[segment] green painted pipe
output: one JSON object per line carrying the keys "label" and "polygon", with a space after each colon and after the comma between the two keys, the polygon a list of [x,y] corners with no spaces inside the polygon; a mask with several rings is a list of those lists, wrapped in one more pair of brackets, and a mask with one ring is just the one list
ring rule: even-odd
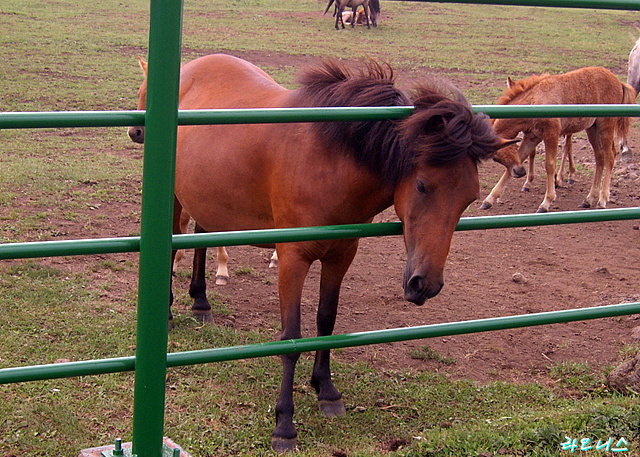
{"label": "green painted pipe", "polygon": [[174,194],[175,157],[178,122],[178,103],[181,50],[183,0],[150,0],[149,58],[148,67],[142,197],[142,208],[138,292],[136,356],[133,414],[133,440],[132,453],[142,457],[158,457],[162,455],[164,424],[165,394],[168,306],[170,296],[172,227]]}
{"label": "green painted pipe", "polygon": [[[324,239],[356,238],[402,234],[402,225],[398,222],[281,229],[258,230],[176,235],[172,236],[172,245],[174,249],[274,243]],[[640,219],[640,207],[609,209],[509,215],[467,217],[460,220],[456,229],[460,231],[577,223]],[[138,251],[140,247],[140,237],[111,238],[14,243],[0,244],[0,259],[11,259],[90,254],[120,253]]]}
{"label": "green painted pipe", "polygon": [[[204,110],[179,110],[178,115],[178,124],[184,125],[308,122],[370,120],[399,119],[409,116],[414,110],[411,106],[394,107],[342,107],[296,108],[230,109]],[[145,111],[79,111],[75,112],[10,112],[0,113],[0,129],[88,127],[108,127],[145,125]],[[620,104],[605,105],[476,105],[471,108],[476,112],[483,112],[493,118],[564,117],[611,117],[615,116],[640,117],[640,105]]]}
{"label": "green painted pipe", "polygon": [[[256,344],[173,353],[166,354],[166,366],[173,367],[279,355],[283,354],[368,345],[491,331],[620,316],[640,313],[640,302],[575,309],[485,319],[363,332],[356,333],[271,342]],[[108,359],[0,369],[0,384],[14,383],[57,378],[83,376],[117,372],[132,371],[136,368],[136,360],[134,356]]]}

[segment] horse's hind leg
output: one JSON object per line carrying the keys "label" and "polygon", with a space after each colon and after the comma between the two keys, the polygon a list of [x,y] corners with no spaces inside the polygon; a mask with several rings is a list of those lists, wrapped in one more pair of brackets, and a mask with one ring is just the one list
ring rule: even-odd
{"label": "horse's hind leg", "polygon": [[[182,207],[178,200],[174,196],[174,201],[173,224],[172,229],[174,234],[182,233],[181,231],[182,227],[181,220],[181,216],[183,212]],[[173,290],[172,292],[173,273],[174,265],[176,257],[176,250],[172,250],[171,266],[172,272],[171,276],[170,293],[169,303],[168,330],[170,331],[173,326],[173,316],[171,308],[174,300]]]}
{"label": "horse's hind leg", "polygon": [[228,263],[229,257],[225,247],[217,247],[217,264],[216,281],[216,285],[227,285],[229,280]]}
{"label": "horse's hind leg", "polygon": [[337,10],[336,13],[336,19],[335,26],[336,30],[339,30],[339,22],[343,28],[341,29],[345,29],[344,20],[343,22],[342,14],[344,10],[344,6],[342,5],[338,6],[338,3],[336,3]]}
{"label": "horse's hind leg", "polygon": [[[194,251],[193,268],[192,277],[189,292],[190,296],[194,299],[194,303],[192,307],[192,313],[195,318],[203,322],[213,322],[211,307],[206,296],[206,280],[205,276],[206,262],[206,248],[196,248]],[[195,229],[195,233],[206,233],[206,231],[196,223]]]}
{"label": "horse's hind leg", "polygon": [[590,208],[595,206],[596,202],[600,202],[601,198],[601,193],[602,177],[607,161],[606,157],[609,153],[610,146],[604,140],[602,136],[602,132],[599,132],[597,124],[587,129],[587,135],[594,152],[596,168],[594,174],[591,187],[589,192],[583,203],[579,206],[582,208]]}
{"label": "horse's hind leg", "polygon": [[267,267],[272,268],[276,268],[278,264],[278,257],[277,252],[275,249],[270,260],[269,266]]}
{"label": "horse's hind leg", "polygon": [[[356,253],[358,242],[352,240],[341,243],[342,247],[329,257],[322,259],[321,281],[320,288],[320,299],[317,314],[317,336],[327,336],[333,333],[337,313],[340,289],[344,277]],[[330,363],[330,350],[320,350],[316,354],[311,383],[318,395],[319,407],[323,414],[327,417],[341,416],[345,414],[345,409],[341,394],[334,385],[331,378]]]}
{"label": "horse's hind leg", "polygon": [[557,174],[556,185],[559,187],[563,186],[565,181],[565,176],[564,172],[565,162],[568,161],[569,167],[568,180],[566,181],[570,184],[574,183],[573,177],[576,171],[575,167],[573,154],[572,149],[572,134],[566,134],[564,140],[562,156],[559,170]]}

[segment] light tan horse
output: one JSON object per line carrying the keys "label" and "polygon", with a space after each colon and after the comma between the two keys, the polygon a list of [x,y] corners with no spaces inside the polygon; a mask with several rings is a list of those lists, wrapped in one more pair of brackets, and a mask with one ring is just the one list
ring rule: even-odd
{"label": "light tan horse", "polygon": [[[500,150],[495,159],[501,163],[520,164],[529,157],[529,174],[524,186],[525,191],[533,178],[533,162],[536,146],[544,141],[545,155],[545,168],[547,176],[545,197],[537,212],[547,212],[556,198],[556,167],[558,143],[560,135],[570,135],[586,129],[596,160],[596,168],[591,188],[581,207],[586,208],[594,206],[605,208],[610,196],[610,182],[617,151],[616,140],[627,136],[630,123],[629,118],[572,118],[496,119],[493,126],[498,134],[506,138],[513,138],[521,132],[525,134],[518,148],[514,145]],[[600,67],[587,67],[564,74],[552,76],[548,75],[535,76],[515,82],[510,82],[509,87],[499,99],[497,104],[518,105],[557,104],[634,104],[636,97],[634,89],[623,83],[612,72]],[[501,197],[510,175],[509,168],[481,205],[483,209],[488,209]]]}
{"label": "light tan horse", "polygon": [[[505,142],[493,130],[486,116],[473,113],[469,104],[455,88],[422,83],[410,97],[395,87],[392,69],[372,62],[354,67],[331,60],[306,69],[299,77],[300,88],[288,91],[256,66],[235,57],[219,54],[199,58],[183,66],[180,77],[180,109],[400,106],[414,104],[414,112],[404,120],[270,124],[182,126],[178,128],[175,187],[174,233],[180,232],[179,218],[183,208],[203,230],[211,232],[238,230],[332,225],[370,222],[375,215],[392,205],[403,224],[407,258],[403,282],[405,299],[420,305],[438,293],[444,285],[443,272],[453,233],[463,211],[479,196],[478,162],[492,157]],[[357,239],[278,243],[279,275],[278,283],[283,340],[301,338],[301,299],[304,282],[312,262],[321,261],[320,293],[317,314],[317,335],[322,336],[333,333],[342,281],[357,251]],[[282,355],[283,377],[276,412],[276,427],[272,435],[272,447],[278,451],[295,450],[297,433],[293,421],[293,391],[295,366],[300,354]],[[329,350],[317,351],[310,384],[317,390],[320,408],[327,417],[346,414],[341,395],[332,382]],[[196,250],[192,283],[195,315],[207,320],[212,316],[206,295],[203,269],[196,265],[200,250]],[[139,92],[139,107],[143,107],[147,89],[144,82]]]}

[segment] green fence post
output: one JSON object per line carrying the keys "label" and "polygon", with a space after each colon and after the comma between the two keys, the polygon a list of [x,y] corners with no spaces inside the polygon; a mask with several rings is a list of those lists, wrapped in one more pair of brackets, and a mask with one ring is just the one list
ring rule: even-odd
{"label": "green fence post", "polygon": [[152,0],[150,6],[149,56],[147,93],[147,107],[145,119],[145,146],[143,172],[138,311],[135,374],[133,432],[133,453],[141,457],[160,457],[162,452],[164,419],[168,310],[171,274],[171,246],[176,137],[182,22],[182,0]]}

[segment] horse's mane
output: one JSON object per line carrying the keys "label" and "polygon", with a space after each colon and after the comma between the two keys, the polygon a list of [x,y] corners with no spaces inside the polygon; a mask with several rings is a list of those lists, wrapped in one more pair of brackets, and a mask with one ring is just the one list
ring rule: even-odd
{"label": "horse's mane", "polygon": [[550,76],[549,74],[543,74],[541,75],[534,75],[525,79],[519,80],[510,84],[501,97],[498,98],[497,104],[503,105],[507,104],[521,94],[527,91],[532,87],[537,84],[542,80]]}
{"label": "horse's mane", "polygon": [[444,166],[460,160],[467,155],[477,163],[486,160],[493,156],[501,140],[492,127],[487,116],[481,113],[473,113],[471,105],[460,91],[454,85],[442,80],[432,79],[422,81],[414,90],[412,100],[415,108],[413,114],[404,120],[402,126],[405,143],[413,146],[415,156],[424,158],[428,164],[435,166]]}
{"label": "horse's mane", "polygon": [[329,148],[343,151],[374,171],[380,173],[390,184],[395,184],[413,170],[418,160],[426,160],[430,165],[441,166],[461,159],[465,154],[477,161],[486,159],[494,152],[499,140],[484,115],[473,114],[470,105],[456,88],[445,83],[422,82],[410,97],[395,87],[394,73],[390,66],[368,61],[353,67],[335,60],[325,60],[319,65],[310,68],[300,74],[298,81],[301,85],[299,94],[308,106],[330,107],[405,106],[414,104],[414,114],[403,120],[360,121],[346,122],[321,122],[314,124],[321,137],[325,138]]}

